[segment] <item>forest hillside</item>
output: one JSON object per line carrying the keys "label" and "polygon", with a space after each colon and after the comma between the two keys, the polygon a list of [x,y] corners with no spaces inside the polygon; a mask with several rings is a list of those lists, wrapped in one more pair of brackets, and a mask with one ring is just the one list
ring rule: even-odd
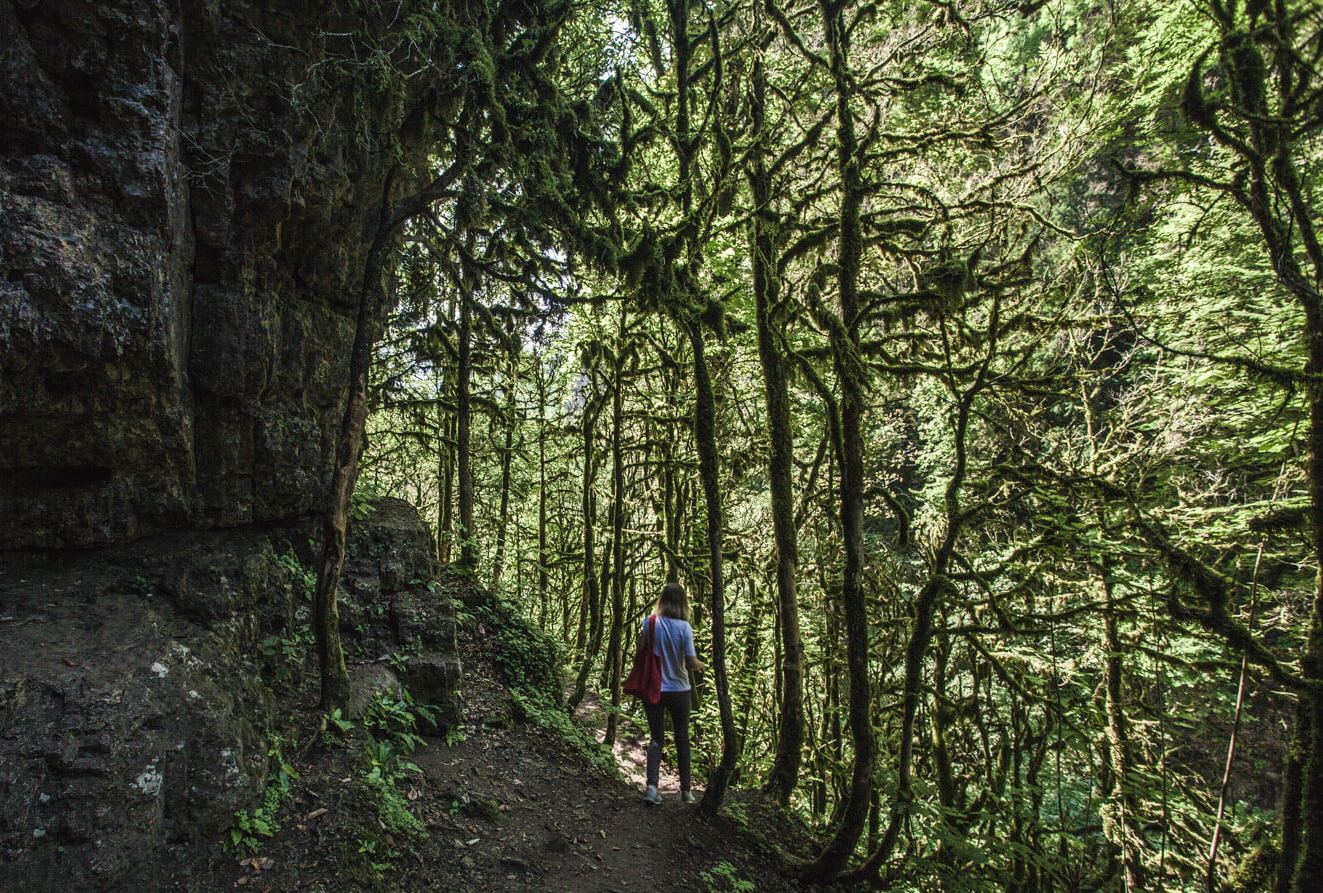
{"label": "forest hillside", "polygon": [[[0,824],[0,886],[44,890],[286,888],[336,877],[356,887],[781,889],[804,885],[913,891],[1318,891],[1323,885],[1323,11],[1314,0],[343,0],[326,2],[0,1]],[[685,590],[699,658],[691,732],[701,801],[647,813],[619,779],[638,782],[644,712],[623,685],[664,582]],[[539,804],[520,773],[546,787],[571,776],[575,795]]]}

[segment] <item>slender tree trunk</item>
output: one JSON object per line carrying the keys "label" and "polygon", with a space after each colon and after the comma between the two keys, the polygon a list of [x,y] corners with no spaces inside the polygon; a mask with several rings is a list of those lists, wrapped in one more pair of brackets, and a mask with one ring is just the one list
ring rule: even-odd
{"label": "slender tree trunk", "polygon": [[853,114],[850,105],[852,86],[847,66],[848,39],[842,7],[829,0],[821,0],[836,102],[837,122],[837,165],[841,183],[837,276],[840,320],[831,333],[833,361],[841,392],[841,519],[845,557],[840,597],[844,612],[849,683],[849,717],[855,757],[850,786],[835,832],[821,854],[803,870],[807,880],[828,880],[846,866],[863,830],[869,807],[876,747],[872,723],[869,685],[868,624],[862,582],[865,553],[862,533],[864,488],[862,422],[865,409],[865,374],[858,358],[858,277],[862,246],[860,211],[863,192]]}
{"label": "slender tree trunk", "polygon": [[[1102,644],[1104,659],[1105,762],[1113,784],[1101,813],[1104,836],[1117,850],[1125,893],[1143,889],[1143,867],[1137,843],[1135,802],[1131,792],[1130,749],[1128,725],[1124,707],[1123,657],[1112,576],[1103,562],[1097,569],[1103,605]],[[1090,469],[1097,474],[1097,445],[1102,433],[1098,392],[1091,394],[1086,389],[1082,398],[1090,450]],[[1099,508],[1097,523],[1099,536],[1105,538],[1107,522],[1104,510]]]}
{"label": "slender tree trunk", "polygon": [[446,468],[450,454],[450,436],[450,415],[446,414],[445,397],[445,381],[439,381],[437,385],[437,561],[447,562],[446,545],[446,502],[450,496],[446,480]]}
{"label": "slender tree trunk", "polygon": [[624,619],[624,481],[623,438],[623,391],[626,315],[623,303],[620,310],[612,395],[612,530],[611,625],[607,655],[609,688],[611,709],[609,713],[603,742],[609,746],[615,743],[622,682]]}
{"label": "slender tree trunk", "polygon": [[454,516],[456,457],[455,447],[456,437],[457,415],[452,412],[447,415],[444,448],[444,478],[440,525],[440,542],[441,562],[449,564],[453,557],[455,536],[454,525],[455,521]]}
{"label": "slender tree trunk", "polygon": [[1144,890],[1142,863],[1135,844],[1136,830],[1135,806],[1131,792],[1129,732],[1123,702],[1123,657],[1116,612],[1113,583],[1107,570],[1102,568],[1100,584],[1103,594],[1104,701],[1106,720],[1106,740],[1105,755],[1113,786],[1109,802],[1103,813],[1103,829],[1106,836],[1118,849],[1124,886],[1126,892]]}
{"label": "slender tree trunk", "polygon": [[472,316],[471,309],[473,277],[466,275],[459,297],[460,305],[458,340],[458,357],[456,379],[456,448],[458,479],[458,491],[460,563],[471,570],[476,566],[476,545],[473,539],[474,491],[470,446],[471,416],[471,378]]}
{"label": "slender tree trunk", "polygon": [[[537,357],[539,413],[538,448],[539,479],[538,502],[538,569],[537,580],[540,609],[539,618],[540,626],[545,632],[549,607],[548,552],[547,531],[547,480],[546,447],[547,428],[546,421],[546,376],[541,357]],[[562,634],[568,632],[562,629]]]}
{"label": "slender tree trunk", "polygon": [[382,277],[387,251],[397,224],[391,221],[391,191],[395,175],[393,171],[386,179],[377,231],[367,253],[363,281],[359,298],[348,370],[348,396],[336,444],[334,468],[322,525],[322,548],[312,606],[311,618],[319,664],[321,708],[328,711],[347,708],[350,694],[349,679],[339,632],[337,594],[344,557],[349,511],[363,445],[365,424],[368,411],[367,390],[372,348],[384,299]]}
{"label": "slender tree trunk", "polygon": [[[613,542],[614,526],[614,507],[608,502],[606,514],[608,523],[607,538],[600,550],[598,582],[599,601],[591,640],[595,643],[593,650],[596,655],[609,633],[611,588],[614,550]],[[609,689],[609,661],[603,659],[600,672],[598,688],[604,691]]]}
{"label": "slender tree trunk", "polygon": [[[584,609],[581,613],[577,644],[582,660],[575,685],[566,705],[571,713],[586,694],[587,679],[599,645],[599,592],[595,564],[594,524],[595,504],[592,488],[595,471],[593,452],[593,431],[596,415],[590,399],[585,402],[581,427],[583,450],[582,504],[583,524],[583,566],[584,570],[583,591]],[[592,630],[591,641],[587,634]]]}
{"label": "slender tree trunk", "polygon": [[752,707],[760,673],[757,665],[762,645],[762,629],[757,621],[763,612],[757,598],[757,589],[754,580],[750,578],[747,582],[747,596],[751,612],[745,624],[741,662],[735,677],[741,682],[734,694],[736,701],[734,713],[738,718],[737,730],[741,744],[741,753],[749,738]]}
{"label": "slender tree trunk", "polygon": [[735,769],[739,746],[730,696],[726,662],[722,533],[723,523],[715,426],[716,406],[704,349],[704,341],[699,321],[694,320],[687,327],[693,354],[696,389],[694,429],[707,517],[706,522],[709,569],[713,677],[719,705],[722,733],[722,750],[720,762],[710,777],[701,805],[702,812],[714,816],[720,808]]}
{"label": "slender tree trunk", "polygon": [[[453,560],[455,539],[455,500],[457,453],[457,413],[453,408],[447,412],[444,434],[445,465],[444,474],[444,489],[440,511],[440,522],[439,547],[442,562],[448,564]],[[452,328],[457,328],[460,297],[457,292],[454,300],[447,303],[446,316]],[[457,399],[457,376],[453,373],[447,376],[444,394],[453,404]]]}
{"label": "slender tree trunk", "polygon": [[510,341],[508,358],[506,404],[504,408],[505,425],[503,446],[501,454],[501,471],[498,522],[495,554],[493,560],[492,589],[498,592],[504,567],[508,528],[512,462],[517,408],[515,396],[518,374],[517,349],[514,342],[513,321],[506,332]]}
{"label": "slender tree trunk", "polygon": [[784,356],[776,339],[785,315],[775,312],[779,290],[771,217],[772,186],[765,156],[765,106],[766,80],[761,52],[754,59],[751,100],[755,142],[750,179],[754,204],[751,227],[753,279],[757,321],[759,355],[763,371],[769,452],[769,483],[776,554],[777,620],[780,654],[778,687],[781,695],[776,749],[764,789],[785,806],[795,787],[802,756],[803,738],[802,648],[796,587],[797,546],[793,491],[793,436]]}

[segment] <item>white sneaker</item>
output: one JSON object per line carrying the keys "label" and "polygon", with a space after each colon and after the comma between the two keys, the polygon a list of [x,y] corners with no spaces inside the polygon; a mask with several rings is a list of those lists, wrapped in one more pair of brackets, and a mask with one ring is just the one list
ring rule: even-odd
{"label": "white sneaker", "polygon": [[647,805],[661,805],[663,801],[661,796],[658,791],[656,786],[648,785],[642,798]]}
{"label": "white sneaker", "polygon": [[680,797],[682,803],[689,804],[694,804],[698,802],[694,794],[691,790],[682,790]]}

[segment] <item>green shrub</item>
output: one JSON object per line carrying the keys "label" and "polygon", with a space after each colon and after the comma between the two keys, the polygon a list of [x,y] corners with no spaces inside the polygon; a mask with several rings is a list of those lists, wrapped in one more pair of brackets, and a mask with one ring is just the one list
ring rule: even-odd
{"label": "green shrub", "polygon": [[309,651],[314,643],[314,635],[310,624],[299,624],[282,636],[268,636],[261,643],[262,654],[267,660],[268,671],[273,682],[277,685],[286,685],[296,682],[304,669]]}
{"label": "green shrub", "polygon": [[317,577],[315,569],[304,566],[292,548],[290,548],[276,558],[280,566],[290,573],[294,580],[297,594],[301,596],[303,600],[310,602],[315,592]]}

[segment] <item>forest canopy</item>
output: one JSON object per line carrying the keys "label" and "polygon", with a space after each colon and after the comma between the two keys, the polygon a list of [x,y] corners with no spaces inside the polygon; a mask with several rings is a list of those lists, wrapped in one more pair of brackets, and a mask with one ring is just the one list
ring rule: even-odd
{"label": "forest canopy", "polygon": [[[606,743],[634,708],[620,691],[641,622],[665,580],[682,581],[694,601],[699,649],[712,664],[694,739],[712,813],[730,785],[761,789],[801,819],[812,842],[801,875],[906,890],[1315,890],[1323,872],[1323,255],[1318,233],[1323,179],[1323,10],[1309,0],[881,0],[599,0],[529,0],[420,15],[414,46],[452,46],[450,92],[437,107],[448,124],[427,171],[404,171],[387,193],[363,295],[356,361],[368,413],[356,492],[408,497],[436,529],[441,559],[463,564],[561,644],[571,706],[593,688],[610,706]],[[383,79],[413,76],[398,52],[384,60]],[[364,435],[352,400],[344,431]]]}

